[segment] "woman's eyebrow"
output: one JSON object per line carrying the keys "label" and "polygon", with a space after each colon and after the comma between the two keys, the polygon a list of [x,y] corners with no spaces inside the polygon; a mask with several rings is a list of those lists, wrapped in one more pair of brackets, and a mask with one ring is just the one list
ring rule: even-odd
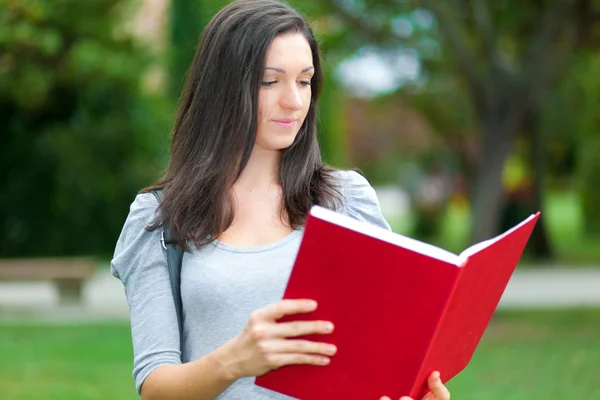
{"label": "woman's eyebrow", "polygon": [[[286,71],[284,69],[275,67],[266,67],[265,70],[273,70],[280,73],[285,74],[286,74]],[[301,73],[305,73],[315,69],[314,68],[313,66],[309,66],[309,67],[304,68]]]}

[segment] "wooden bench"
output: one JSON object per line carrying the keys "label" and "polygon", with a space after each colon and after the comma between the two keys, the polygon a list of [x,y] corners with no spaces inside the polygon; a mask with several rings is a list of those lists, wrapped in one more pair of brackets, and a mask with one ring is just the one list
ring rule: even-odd
{"label": "wooden bench", "polygon": [[52,281],[57,287],[61,304],[80,304],[82,301],[82,289],[83,283],[93,275],[96,260],[92,258],[34,258],[30,259],[0,259],[0,280],[11,281]]}

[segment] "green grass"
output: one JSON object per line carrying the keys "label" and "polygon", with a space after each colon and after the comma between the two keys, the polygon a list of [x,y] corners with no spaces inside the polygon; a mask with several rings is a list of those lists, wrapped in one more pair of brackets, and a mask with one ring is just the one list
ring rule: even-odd
{"label": "green grass", "polygon": [[[600,310],[564,310],[560,311],[525,311],[497,313],[470,364],[464,371],[448,383],[454,400],[552,400],[600,398],[598,371],[600,364]],[[129,327],[123,323],[61,326],[2,324],[0,330],[0,400],[136,399],[131,373],[131,351]]]}
{"label": "green grass", "polygon": [[132,355],[129,325],[121,323],[112,324],[60,326],[56,325],[0,325],[0,400],[59,400],[82,399],[136,399],[131,375]]}
{"label": "green grass", "polygon": [[583,311],[507,312],[496,315],[469,366],[448,384],[456,399],[490,400],[573,399],[585,399],[600,398],[600,387],[598,373],[600,362],[600,323],[600,310]]}

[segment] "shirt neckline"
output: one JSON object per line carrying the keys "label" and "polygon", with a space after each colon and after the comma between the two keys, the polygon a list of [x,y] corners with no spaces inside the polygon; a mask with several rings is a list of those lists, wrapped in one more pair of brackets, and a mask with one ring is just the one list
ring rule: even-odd
{"label": "shirt neckline", "polygon": [[266,251],[274,249],[282,246],[286,244],[297,237],[302,233],[302,228],[297,228],[299,229],[294,230],[282,238],[270,243],[262,245],[254,246],[237,246],[229,244],[216,240],[215,240],[210,244],[215,247],[226,251],[238,253],[257,253]]}

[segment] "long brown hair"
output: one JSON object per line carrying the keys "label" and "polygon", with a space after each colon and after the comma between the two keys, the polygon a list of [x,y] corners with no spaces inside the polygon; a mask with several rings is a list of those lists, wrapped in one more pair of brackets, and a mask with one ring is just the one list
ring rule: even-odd
{"label": "long brown hair", "polygon": [[170,160],[164,176],[153,185],[140,192],[162,189],[163,197],[156,220],[147,229],[153,230],[167,223],[181,246],[189,251],[186,241],[192,240],[197,249],[213,241],[231,225],[234,215],[230,189],[247,164],[255,142],[258,118],[258,94],[263,73],[267,49],[277,35],[301,32],[309,43],[312,52],[314,71],[311,102],[306,118],[292,145],[281,151],[279,178],[283,193],[281,212],[294,230],[302,225],[311,206],[319,205],[332,208],[340,198],[332,168],[324,165],[317,141],[317,104],[323,81],[321,59],[317,42],[311,29],[304,17],[283,2],[275,0],[241,0],[230,4],[221,10],[206,27],[200,39],[180,102],[178,114],[172,134]]}

